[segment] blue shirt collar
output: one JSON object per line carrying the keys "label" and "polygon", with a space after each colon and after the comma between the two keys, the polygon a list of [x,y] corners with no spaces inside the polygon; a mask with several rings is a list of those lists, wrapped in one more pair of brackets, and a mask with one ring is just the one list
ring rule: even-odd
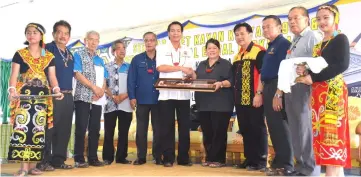
{"label": "blue shirt collar", "polygon": [[280,39],[281,39],[283,35],[281,34],[279,34],[273,41],[268,43],[268,46],[270,46],[275,43]]}
{"label": "blue shirt collar", "polygon": [[157,51],[155,51],[155,55],[153,60],[148,56],[146,52],[144,52],[144,54],[146,58],[147,59],[152,61],[156,61],[157,55]]}

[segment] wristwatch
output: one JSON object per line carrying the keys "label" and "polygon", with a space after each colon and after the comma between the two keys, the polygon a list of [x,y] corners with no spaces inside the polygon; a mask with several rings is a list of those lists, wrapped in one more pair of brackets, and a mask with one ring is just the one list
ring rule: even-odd
{"label": "wristwatch", "polygon": [[256,91],[257,96],[258,95],[262,95],[262,91]]}
{"label": "wristwatch", "polygon": [[274,96],[274,97],[281,98],[282,98],[282,95],[281,94],[277,94],[277,92]]}

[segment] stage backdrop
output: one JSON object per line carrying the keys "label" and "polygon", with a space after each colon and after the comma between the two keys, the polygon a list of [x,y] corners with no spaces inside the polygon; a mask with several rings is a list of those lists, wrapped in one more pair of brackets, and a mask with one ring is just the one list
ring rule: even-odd
{"label": "stage backdrop", "polygon": [[[183,23],[184,29],[183,37],[181,43],[192,49],[194,61],[197,65],[202,60],[206,59],[205,48],[205,44],[208,39],[213,38],[218,39],[221,43],[221,57],[231,60],[236,53],[238,52],[239,48],[235,41],[233,30],[234,25],[241,22],[247,22],[253,27],[253,38],[255,42],[267,48],[268,42],[263,36],[262,26],[262,20],[264,16],[258,15],[254,15],[247,18],[237,21],[225,24],[215,25],[198,24],[191,21],[187,21]],[[329,3],[337,5],[340,12],[340,24],[339,26],[340,32],[347,35],[351,44],[356,46],[351,48],[352,54],[349,69],[344,73],[345,79],[348,84],[356,83],[361,80],[361,44],[357,44],[361,36],[361,24],[351,19],[355,19],[355,17],[361,17],[361,2],[348,3],[349,1],[330,1]],[[125,60],[128,62],[137,54],[144,52],[145,48],[143,41],[139,39],[123,38],[127,46],[127,55]],[[103,58],[106,63],[114,59],[110,49],[111,43],[99,46],[98,54]],[[309,9],[310,17],[310,26],[316,35],[322,35],[317,26],[316,13],[318,7],[316,7]],[[282,33],[287,39],[292,40],[293,36],[289,28],[287,15],[279,15],[282,22]],[[169,42],[167,32],[165,31],[157,36],[158,38],[158,45],[164,45]],[[359,98],[361,93],[361,83],[351,86],[355,88],[350,90],[353,96],[357,91]],[[83,46],[82,42],[78,41],[70,45],[72,51],[76,51],[78,48]],[[191,104],[195,104],[193,99]]]}

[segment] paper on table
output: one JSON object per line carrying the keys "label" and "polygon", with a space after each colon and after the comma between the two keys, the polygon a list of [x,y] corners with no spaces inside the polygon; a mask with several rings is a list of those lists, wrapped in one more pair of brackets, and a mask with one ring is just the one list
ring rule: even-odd
{"label": "paper on table", "polygon": [[295,79],[300,76],[296,73],[297,64],[306,63],[307,67],[314,73],[318,73],[328,66],[328,65],[324,58],[322,57],[312,58],[314,57],[296,57],[298,58],[294,58],[286,59],[281,62],[278,74],[278,89],[286,93],[290,93],[291,91],[291,86],[295,85]]}

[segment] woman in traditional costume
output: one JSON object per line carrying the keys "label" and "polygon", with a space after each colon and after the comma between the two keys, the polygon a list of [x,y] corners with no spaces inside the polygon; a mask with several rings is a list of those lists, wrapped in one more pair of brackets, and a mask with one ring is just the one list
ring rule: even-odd
{"label": "woman in traditional costume", "polygon": [[[52,97],[46,97],[46,95],[51,95],[51,91],[58,95],[57,99],[62,99],[63,97],[58,86],[55,71],[55,63],[53,54],[45,50],[45,42],[44,40],[45,30],[42,25],[35,23],[29,23],[25,29],[25,33],[27,41],[25,43],[28,47],[18,50],[15,54],[12,60],[12,66],[8,92],[11,103],[10,107],[11,109],[10,116],[13,127],[13,132],[11,136],[8,157],[9,161],[21,162],[21,167],[19,171],[13,175],[18,176],[26,176],[27,174],[36,175],[40,175],[41,171],[35,167],[36,163],[42,160],[45,143],[45,128],[52,128],[53,112]],[[19,95],[35,95],[39,98],[29,99],[19,99]],[[48,86],[51,85],[52,89]]]}
{"label": "woman in traditional costume", "polygon": [[[322,42],[314,46],[313,53],[314,57],[322,56],[329,65],[319,73],[311,73],[303,77],[298,78],[297,82],[312,85],[312,93],[311,104],[312,108],[313,142],[316,159],[316,164],[326,166],[326,176],[344,176],[343,167],[351,168],[350,151],[349,124],[348,121],[348,90],[343,78],[342,73],[348,68],[350,56],[349,43],[348,39],[345,34],[341,34],[337,31],[339,20],[339,12],[336,6],[332,5],[324,5],[319,8],[317,12],[317,20],[319,28],[324,32],[324,38]],[[296,71],[301,76],[304,72],[304,67],[299,66]]]}

